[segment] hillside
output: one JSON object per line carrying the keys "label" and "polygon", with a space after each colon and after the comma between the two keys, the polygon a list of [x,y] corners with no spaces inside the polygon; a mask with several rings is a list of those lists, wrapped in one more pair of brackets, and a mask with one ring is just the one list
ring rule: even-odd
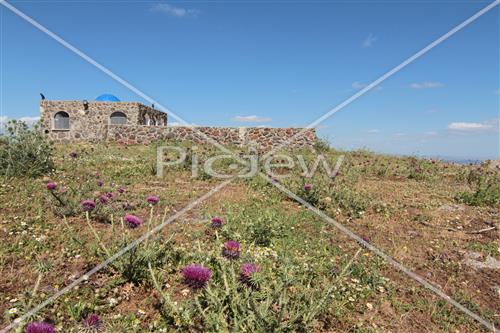
{"label": "hillside", "polygon": [[[54,170],[34,178],[3,176],[0,191],[1,222],[0,271],[2,328],[51,296],[57,293],[121,249],[167,220],[167,224],[157,233],[79,283],[27,320],[51,322],[59,332],[79,332],[83,329],[105,332],[168,332],[172,331],[213,332],[237,331],[338,332],[481,332],[483,327],[366,248],[259,176],[227,182],[201,172],[193,179],[189,162],[166,170],[163,178],[156,177],[156,146],[127,146],[96,144],[73,144],[54,147]],[[343,152],[321,146],[319,151],[333,164],[341,154],[344,158],[336,177],[328,178],[322,169],[311,178],[304,177],[299,166],[293,169],[291,177],[271,180],[289,189],[359,236],[423,278],[484,319],[500,325],[500,276],[499,272],[500,248],[498,229],[500,209],[500,172],[497,166],[460,165],[410,157],[391,157],[363,151]],[[216,153],[215,148],[201,145],[195,152],[188,150],[188,161],[196,154],[201,164]],[[222,188],[188,210],[184,208],[223,182]],[[214,165],[227,172],[235,172],[231,161],[221,160]],[[317,155],[310,151],[302,151],[305,161],[310,165]],[[286,174],[285,167],[276,172]],[[247,152],[235,150],[240,156]]]}

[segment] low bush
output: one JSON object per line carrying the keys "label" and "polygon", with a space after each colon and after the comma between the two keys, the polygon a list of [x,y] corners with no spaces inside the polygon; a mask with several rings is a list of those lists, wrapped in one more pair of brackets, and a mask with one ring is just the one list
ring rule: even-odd
{"label": "low bush", "polygon": [[498,173],[490,172],[486,171],[482,173],[477,170],[472,170],[468,177],[469,184],[474,188],[473,192],[459,192],[456,197],[457,201],[465,203],[472,206],[500,206],[500,178]]}
{"label": "low bush", "polygon": [[369,204],[370,200],[365,194],[355,191],[351,187],[339,185],[340,186],[335,186],[331,192],[331,200],[335,207],[340,209],[346,215],[351,218],[359,218],[364,212],[367,208]]}
{"label": "low bush", "polygon": [[30,128],[23,122],[13,120],[8,123],[6,128],[7,134],[3,139],[0,145],[0,174],[6,177],[36,177],[44,175],[50,172],[54,169],[53,156],[53,146],[43,134],[37,124]]}

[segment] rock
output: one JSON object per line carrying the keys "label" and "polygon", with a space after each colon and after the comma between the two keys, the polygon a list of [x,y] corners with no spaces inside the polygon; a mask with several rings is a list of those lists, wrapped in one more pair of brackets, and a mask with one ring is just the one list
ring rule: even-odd
{"label": "rock", "polygon": [[462,211],[465,209],[463,206],[455,204],[444,204],[438,208],[438,210],[447,212],[451,212]]}
{"label": "rock", "polygon": [[464,260],[462,262],[467,265],[478,269],[500,269],[500,261],[488,255],[485,261],[480,261],[480,260],[483,256],[479,253],[475,252],[466,252],[464,256]]}

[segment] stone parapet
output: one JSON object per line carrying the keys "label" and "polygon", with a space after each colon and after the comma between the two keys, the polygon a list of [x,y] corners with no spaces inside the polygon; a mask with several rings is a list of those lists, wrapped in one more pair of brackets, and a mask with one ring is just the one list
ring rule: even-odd
{"label": "stone parapet", "polygon": [[[268,150],[274,147],[284,144],[302,130],[302,128],[260,128],[210,127],[158,127],[126,125],[108,125],[107,140],[125,144],[148,144],[154,141],[163,140],[188,141],[198,143],[207,143],[206,136],[214,140],[223,145],[253,146],[261,150]],[[310,147],[314,145],[316,141],[316,136],[315,129],[306,129],[303,134],[294,139],[291,143],[285,146],[293,149]],[[198,133],[204,133],[206,137]]]}

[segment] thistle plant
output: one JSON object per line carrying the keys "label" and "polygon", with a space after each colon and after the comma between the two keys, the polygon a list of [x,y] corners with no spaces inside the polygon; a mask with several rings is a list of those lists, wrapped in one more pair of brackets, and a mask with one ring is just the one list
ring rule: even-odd
{"label": "thistle plant", "polygon": [[206,286],[212,275],[212,271],[208,268],[198,264],[192,264],[187,266],[182,269],[182,275],[186,284],[194,289],[200,289]]}
{"label": "thistle plant", "polygon": [[[146,200],[150,206],[150,210],[149,219],[148,224],[147,222],[148,234],[151,230],[151,227],[153,222],[154,206],[157,205],[160,200],[159,197],[153,195],[149,195]],[[146,240],[146,244],[148,243],[149,239],[148,237]]]}
{"label": "thistle plant", "polygon": [[238,259],[240,255],[240,243],[236,241],[232,240],[231,240],[224,243],[223,248],[222,255],[229,259]]}
{"label": "thistle plant", "polygon": [[240,280],[243,284],[251,286],[255,286],[255,274],[259,272],[261,269],[259,265],[254,263],[245,263],[240,266]]}
{"label": "thistle plant", "polygon": [[90,220],[90,213],[95,207],[95,202],[94,202],[90,200],[84,200],[86,201],[82,202],[82,207],[85,211],[85,219],[95,238],[97,242],[102,249],[106,254],[110,258],[111,254],[105,245],[102,241],[99,235],[93,226]]}
{"label": "thistle plant", "polygon": [[128,214],[126,214],[124,218],[125,225],[129,228],[132,229],[134,229],[138,227],[143,224],[143,221],[138,217],[134,215]]}
{"label": "thistle plant", "polygon": [[101,319],[97,314],[93,313],[89,315],[82,321],[81,328],[81,332],[84,333],[95,333],[102,332],[104,328],[104,325]]}
{"label": "thistle plant", "polygon": [[25,333],[54,333],[56,332],[55,328],[52,324],[45,322],[32,322],[26,326]]}

